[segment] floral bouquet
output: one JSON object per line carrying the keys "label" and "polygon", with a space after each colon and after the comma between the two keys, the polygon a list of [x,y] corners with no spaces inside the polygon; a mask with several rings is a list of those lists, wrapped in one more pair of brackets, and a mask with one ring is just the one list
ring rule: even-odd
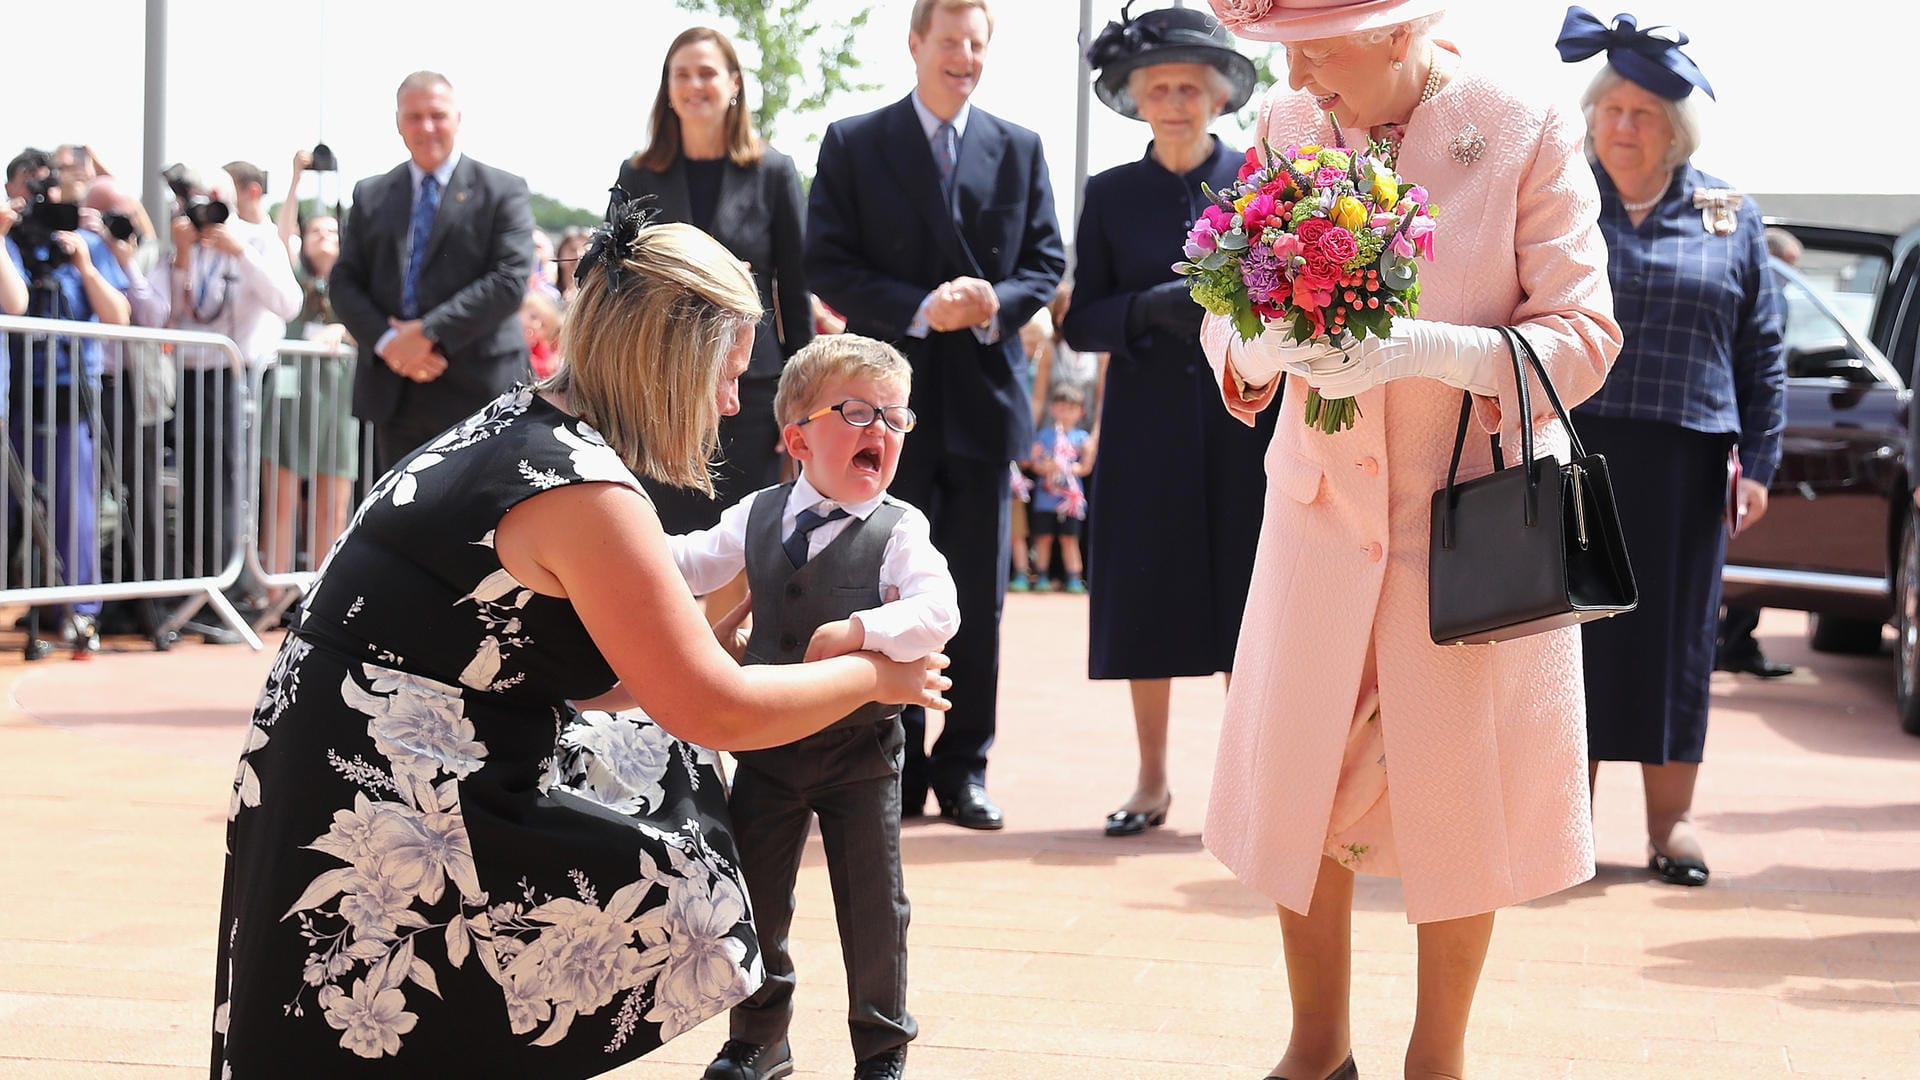
{"label": "floral bouquet", "polygon": [[[1303,144],[1278,153],[1266,144],[1249,149],[1236,186],[1221,192],[1202,187],[1212,203],[1193,224],[1176,271],[1189,277],[1191,297],[1212,314],[1228,317],[1243,340],[1252,341],[1272,323],[1284,325],[1290,341],[1324,341],[1343,350],[1370,335],[1388,338],[1394,316],[1414,317],[1418,308],[1415,256],[1431,259],[1435,224],[1425,189],[1407,183],[1392,170],[1393,147],[1375,142],[1363,150]],[[1359,411],[1354,399],[1323,400],[1315,390],[1305,403],[1306,422],[1329,434],[1352,426]]]}

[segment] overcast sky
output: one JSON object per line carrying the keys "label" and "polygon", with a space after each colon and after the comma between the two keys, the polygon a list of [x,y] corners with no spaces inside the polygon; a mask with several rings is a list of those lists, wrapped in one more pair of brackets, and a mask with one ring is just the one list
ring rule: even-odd
{"label": "overcast sky", "polygon": [[[171,0],[166,158],[214,164],[241,157],[267,168],[280,199],[292,152],[322,136],[336,149],[346,180],[388,170],[405,155],[393,125],[393,88],[408,71],[430,67],[450,77],[464,110],[463,151],[526,176],[533,188],[573,205],[598,209],[622,159],[642,144],[665,45],[695,18],[667,0],[553,0],[490,8],[401,0],[321,0],[244,6],[207,0]],[[1846,18],[1814,17],[1818,4],[1663,0],[1634,10],[1644,24],[1671,23],[1695,38],[1688,50],[1720,93],[1697,164],[1751,191],[1915,191],[1920,159],[1912,112],[1913,15],[1877,17],[1860,5]],[[17,89],[0,129],[0,149],[87,142],[123,177],[141,170],[144,2],[103,0],[77,22],[72,9],[46,3],[12,5],[7,21]],[[996,31],[976,105],[1038,131],[1045,139],[1065,229],[1072,230],[1079,0],[998,0]],[[1551,0],[1468,0],[1453,7],[1437,33],[1458,42],[1469,62],[1499,72],[1530,95],[1571,105],[1600,60],[1564,66],[1552,48],[1566,6]],[[785,118],[774,127],[773,141],[810,171],[817,137],[831,119],[883,106],[910,88],[913,70],[905,46],[910,0],[879,0],[861,43],[862,76],[883,89],[840,98],[823,113]],[[1140,156],[1148,129],[1110,114],[1095,100],[1090,148],[1093,172]],[[828,19],[859,8],[858,0],[813,0],[808,14]],[[1118,0],[1094,8],[1096,28],[1118,15]],[[1228,117],[1215,130],[1239,146],[1245,136]],[[28,55],[39,57],[34,78],[20,78]],[[1140,0],[1135,11],[1171,5],[1170,0]]]}

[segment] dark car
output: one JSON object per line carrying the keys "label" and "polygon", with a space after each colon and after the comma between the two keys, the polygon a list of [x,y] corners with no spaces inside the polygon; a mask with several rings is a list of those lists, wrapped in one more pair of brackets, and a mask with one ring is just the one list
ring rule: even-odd
{"label": "dark car", "polygon": [[1795,269],[1775,262],[1787,314],[1787,420],[1781,464],[1772,482],[1767,517],[1729,544],[1722,588],[1728,603],[1809,611],[1813,648],[1826,652],[1869,653],[1880,651],[1885,624],[1895,626],[1898,647],[1896,702],[1904,730],[1920,736],[1920,520],[1909,463],[1920,460],[1912,445],[1913,374],[1920,323],[1920,234],[1894,235],[1775,222],[1790,230],[1807,249]]}

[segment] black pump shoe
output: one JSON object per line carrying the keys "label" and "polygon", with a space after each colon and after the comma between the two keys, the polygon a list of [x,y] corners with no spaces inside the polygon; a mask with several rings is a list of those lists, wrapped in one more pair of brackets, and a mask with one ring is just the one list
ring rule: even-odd
{"label": "black pump shoe", "polygon": [[[1345,1062],[1327,1076],[1325,1080],[1358,1080],[1359,1075],[1354,1059],[1350,1053]],[[1286,1080],[1288,1079],[1275,1074],[1269,1076],[1264,1080]]]}
{"label": "black pump shoe", "polygon": [[1655,851],[1650,854],[1648,867],[1659,879],[1669,884],[1692,887],[1699,887],[1707,884],[1710,872],[1702,859],[1689,856],[1671,857]]}
{"label": "black pump shoe", "polygon": [[1146,811],[1121,809],[1109,814],[1105,820],[1105,836],[1116,837],[1139,835],[1149,828],[1165,825],[1172,798],[1170,791],[1158,808]]}

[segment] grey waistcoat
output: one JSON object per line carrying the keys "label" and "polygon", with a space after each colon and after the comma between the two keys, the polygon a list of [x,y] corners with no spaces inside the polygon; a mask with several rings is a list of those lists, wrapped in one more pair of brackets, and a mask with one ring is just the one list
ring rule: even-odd
{"label": "grey waistcoat", "polygon": [[[743,663],[786,664],[802,662],[813,631],[822,625],[880,605],[879,580],[888,540],[905,506],[886,498],[865,520],[853,519],[829,544],[796,571],[782,549],[782,517],[791,489],[791,483],[769,489],[754,498],[746,528],[745,561],[752,601],[752,628]],[[833,724],[836,728],[879,722],[899,712],[900,706],[869,703]]]}

